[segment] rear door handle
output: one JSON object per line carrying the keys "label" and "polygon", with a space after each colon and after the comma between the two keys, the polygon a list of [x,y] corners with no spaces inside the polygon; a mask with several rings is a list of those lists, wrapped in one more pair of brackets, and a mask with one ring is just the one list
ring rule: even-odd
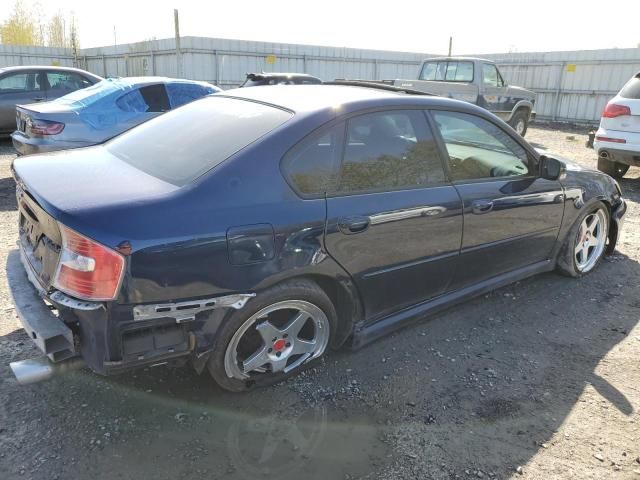
{"label": "rear door handle", "polygon": [[369,217],[361,216],[357,216],[355,217],[349,217],[343,218],[338,221],[338,227],[341,232],[345,234],[353,234],[363,232],[368,229],[371,221]]}
{"label": "rear door handle", "polygon": [[480,200],[472,202],[472,212],[475,214],[484,214],[490,212],[493,208],[494,205],[493,201]]}
{"label": "rear door handle", "polygon": [[39,102],[45,100],[45,98],[43,97],[34,97],[32,100],[36,102]]}

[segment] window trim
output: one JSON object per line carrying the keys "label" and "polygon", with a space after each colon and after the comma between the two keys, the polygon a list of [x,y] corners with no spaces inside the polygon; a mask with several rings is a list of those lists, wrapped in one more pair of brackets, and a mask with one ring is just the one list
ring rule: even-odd
{"label": "window trim", "polygon": [[[475,63],[470,60],[431,60],[423,63],[419,76],[420,81],[427,81],[453,83],[473,83],[475,79]],[[448,63],[468,63],[472,65],[472,75],[471,80],[446,80],[446,71],[448,70]],[[425,66],[430,63],[446,63],[447,65],[445,69],[445,80],[428,80],[422,78]]]}
{"label": "window trim", "polygon": [[[436,144],[437,142],[441,155],[445,160],[445,166],[448,177],[453,185],[460,185],[493,182],[502,182],[511,180],[516,181],[516,180],[535,179],[540,178],[540,167],[539,156],[528,144],[524,144],[514,135],[492,119],[467,111],[445,107],[433,106],[424,110],[427,115],[435,130]],[[446,112],[470,115],[480,118],[494,125],[518,144],[524,150],[527,155],[527,159],[531,164],[527,174],[511,176],[493,177],[487,177],[472,179],[454,180],[449,167],[451,160],[449,156],[445,141],[438,127],[432,112],[435,111]]]}

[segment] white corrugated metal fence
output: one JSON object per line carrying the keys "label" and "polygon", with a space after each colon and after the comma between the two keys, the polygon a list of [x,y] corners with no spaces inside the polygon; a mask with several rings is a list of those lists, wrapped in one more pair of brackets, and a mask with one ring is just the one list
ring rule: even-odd
{"label": "white corrugated metal fence", "polygon": [[[17,47],[0,45],[0,66],[38,64],[77,65],[101,76],[135,76],[158,75],[173,77],[178,75],[178,58],[181,58],[183,78],[209,81],[223,88],[231,88],[240,84],[247,72],[264,71],[305,72],[329,81],[336,78],[366,79],[416,78],[421,60],[432,55],[426,54],[235,40],[194,37],[183,37],[179,56],[176,51],[174,39],[168,39],[80,50],[75,60],[71,49],[52,49],[44,47]],[[592,123],[597,122],[606,103],[634,73],[640,71],[640,48],[584,51],[494,54],[481,56],[494,59],[499,65],[507,83],[531,89],[538,93],[536,108],[539,118],[553,120]]]}

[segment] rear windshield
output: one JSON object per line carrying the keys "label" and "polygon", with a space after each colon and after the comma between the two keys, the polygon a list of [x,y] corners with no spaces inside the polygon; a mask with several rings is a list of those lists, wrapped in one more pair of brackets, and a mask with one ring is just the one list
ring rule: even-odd
{"label": "rear windshield", "polygon": [[640,74],[630,80],[622,89],[619,94],[622,98],[636,99],[640,99]]}
{"label": "rear windshield", "polygon": [[87,88],[77,90],[52,101],[49,103],[65,105],[71,108],[77,109],[91,105],[101,99],[117,91],[123,91],[133,88],[129,84],[120,82],[116,79],[107,79],[99,82]]}
{"label": "rear windshield", "polygon": [[177,186],[184,186],[259,138],[281,125],[291,117],[291,113],[277,108],[245,100],[213,96],[201,99],[155,118],[117,137],[105,145],[108,151],[127,163],[151,175]]}

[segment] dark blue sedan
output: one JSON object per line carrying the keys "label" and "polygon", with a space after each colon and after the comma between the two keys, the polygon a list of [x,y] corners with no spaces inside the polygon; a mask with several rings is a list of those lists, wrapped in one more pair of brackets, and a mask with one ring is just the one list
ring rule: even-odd
{"label": "dark blue sedan", "polygon": [[[331,348],[361,346],[408,322],[485,292],[538,273],[554,270],[575,278],[591,272],[606,253],[614,249],[626,207],[617,183],[610,177],[537,152],[509,126],[482,108],[454,100],[361,87],[322,85],[239,89],[204,98],[143,124],[101,146],[14,161],[19,206],[20,252],[9,259],[9,281],[23,326],[52,363],[31,362],[12,365],[19,380],[29,382],[48,376],[58,366],[78,358],[95,372],[108,375],[140,366],[187,361],[199,372],[207,368],[220,387],[236,392],[279,381],[300,371]],[[55,316],[41,298],[56,309]]]}

